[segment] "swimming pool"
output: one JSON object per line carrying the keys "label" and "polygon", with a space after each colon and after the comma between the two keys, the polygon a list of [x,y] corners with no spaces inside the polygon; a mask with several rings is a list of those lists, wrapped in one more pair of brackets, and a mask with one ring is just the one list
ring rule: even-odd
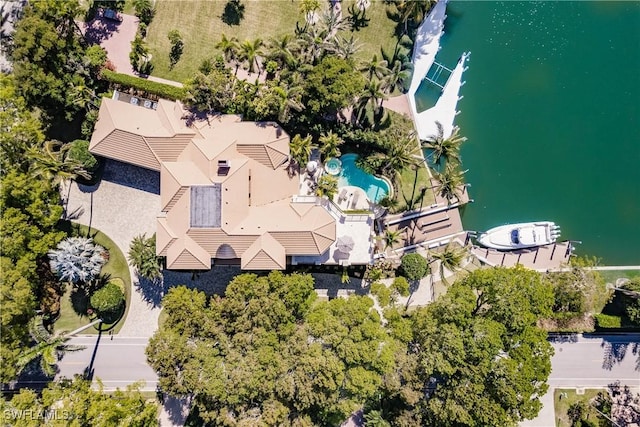
{"label": "swimming pool", "polygon": [[338,179],[338,187],[349,186],[355,186],[363,189],[367,195],[369,200],[377,203],[390,192],[389,184],[384,180],[373,175],[367,173],[356,166],[355,162],[358,156],[357,154],[351,153],[340,157],[342,164],[342,170]]}

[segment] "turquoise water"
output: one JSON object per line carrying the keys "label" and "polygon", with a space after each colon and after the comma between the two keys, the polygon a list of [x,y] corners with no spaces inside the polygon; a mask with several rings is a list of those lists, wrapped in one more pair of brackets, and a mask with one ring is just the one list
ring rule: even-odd
{"label": "turquoise water", "polygon": [[377,203],[389,193],[389,186],[387,182],[382,179],[365,172],[356,166],[355,162],[358,156],[357,154],[346,154],[340,157],[342,164],[342,170],[338,179],[338,183],[339,187],[346,186],[355,186],[363,189],[367,195],[369,200]]}
{"label": "turquoise water", "polygon": [[[471,196],[476,201],[465,208],[463,220],[466,229],[482,231],[500,224],[550,219],[562,227],[562,239],[582,240],[576,253],[598,256],[606,264],[640,264],[640,258],[640,88],[640,2],[473,2],[451,1],[448,5],[442,48],[436,60],[452,68],[463,51],[471,51],[469,70],[465,72],[457,123],[468,140],[462,151]],[[417,96],[417,105],[428,109],[438,93],[423,85]]]}
{"label": "turquoise water", "polygon": [[340,172],[341,168],[341,163],[339,159],[335,158],[332,158],[325,162],[325,169],[328,173],[332,175],[336,175]]}

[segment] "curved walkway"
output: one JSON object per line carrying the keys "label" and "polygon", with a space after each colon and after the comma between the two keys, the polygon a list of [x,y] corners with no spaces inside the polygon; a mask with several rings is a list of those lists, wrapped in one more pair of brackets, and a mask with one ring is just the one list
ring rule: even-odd
{"label": "curved walkway", "polygon": [[[128,253],[130,243],[135,236],[145,233],[149,236],[155,233],[156,217],[160,209],[159,176],[157,172],[141,169],[118,162],[107,160],[102,181],[98,185],[89,187],[80,185],[75,182],[65,182],[61,187],[61,194],[65,211],[65,218],[100,230],[110,237],[125,255]],[[126,319],[118,335],[133,337],[151,337],[158,327],[159,306],[148,302],[138,286],[138,277],[134,270],[129,266],[132,282],[131,298]]]}

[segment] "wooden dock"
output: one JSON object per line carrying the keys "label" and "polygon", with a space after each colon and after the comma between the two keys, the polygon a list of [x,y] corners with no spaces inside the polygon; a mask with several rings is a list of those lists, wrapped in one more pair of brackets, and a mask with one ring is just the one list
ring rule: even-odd
{"label": "wooden dock", "polygon": [[471,252],[475,256],[482,262],[491,266],[498,266],[511,267],[519,264],[531,269],[542,272],[559,269],[568,264],[570,259],[573,248],[571,241],[565,241],[535,248],[510,251],[501,251],[493,249],[489,249],[477,246],[472,246]]}

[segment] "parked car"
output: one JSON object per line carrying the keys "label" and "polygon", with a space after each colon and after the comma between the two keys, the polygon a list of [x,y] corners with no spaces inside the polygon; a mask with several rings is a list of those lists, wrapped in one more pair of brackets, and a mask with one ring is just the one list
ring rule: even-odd
{"label": "parked car", "polygon": [[103,17],[107,19],[119,22],[122,22],[123,19],[121,15],[116,11],[112,9],[104,9],[103,13]]}

